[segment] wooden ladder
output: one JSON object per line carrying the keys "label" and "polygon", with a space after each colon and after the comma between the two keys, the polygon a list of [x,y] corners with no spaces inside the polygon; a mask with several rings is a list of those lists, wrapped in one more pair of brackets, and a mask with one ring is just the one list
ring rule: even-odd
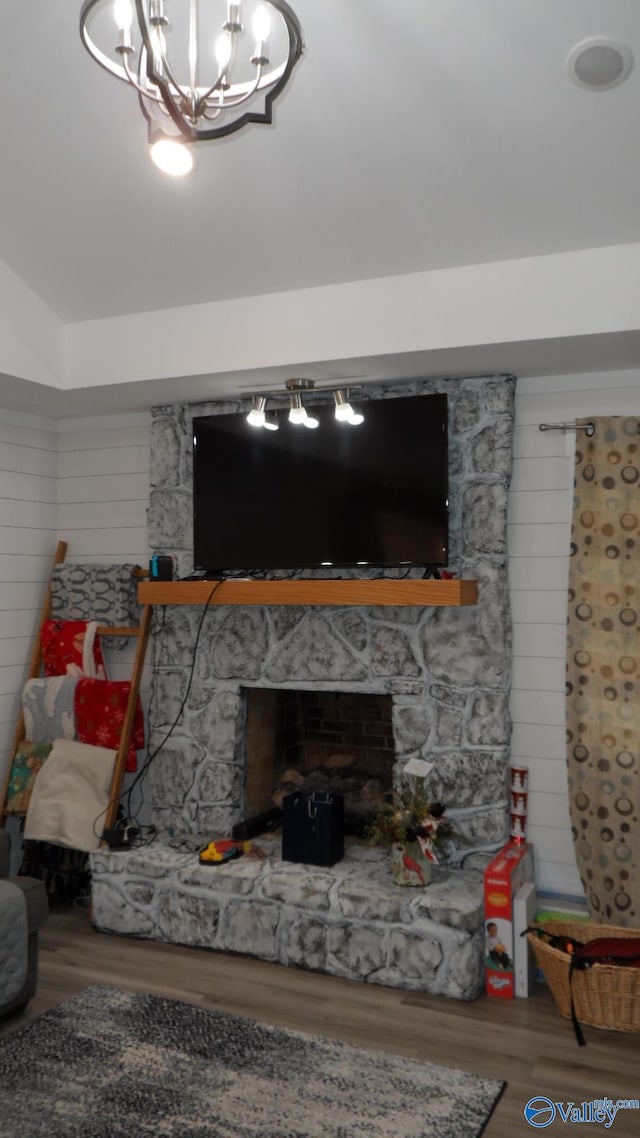
{"label": "wooden ladder", "polygon": [[[99,626],[96,634],[107,636],[124,636],[137,638],[137,646],[130,679],[130,691],[114,767],[108,806],[105,815],[104,828],[112,828],[115,822],[120,799],[142,675],[151,626],[152,606],[146,603],[142,608],[140,623],[135,626]],[[51,606],[52,586],[50,576],[44,600],[29,668],[28,679],[39,678],[42,666],[42,631],[44,623],[51,618]],[[0,829],[5,826],[8,815],[6,807],[12,764],[19,746],[25,737],[24,713],[21,709],[17,724],[10,757],[0,799]],[[52,565],[52,573],[56,566],[64,562],[68,544],[60,540],[57,545]],[[142,571],[139,576],[147,576]]]}

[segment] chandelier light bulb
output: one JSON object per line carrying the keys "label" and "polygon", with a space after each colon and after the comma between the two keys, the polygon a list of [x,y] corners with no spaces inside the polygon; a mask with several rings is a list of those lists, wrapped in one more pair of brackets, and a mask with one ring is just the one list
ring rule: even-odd
{"label": "chandelier light bulb", "polygon": [[257,42],[264,43],[268,38],[271,28],[271,21],[269,13],[267,9],[264,5],[260,5],[256,10],[253,18],[252,25],[253,34]]}
{"label": "chandelier light bulb", "polygon": [[309,429],[315,429],[319,427],[319,420],[314,417],[310,416],[305,412],[305,417],[302,421],[303,426]]}
{"label": "chandelier light bulb", "polygon": [[127,31],[131,28],[133,17],[133,13],[130,0],[115,0],[114,7],[114,17],[117,28],[121,31]]}
{"label": "chandelier light bulb", "polygon": [[151,144],[150,151],[152,161],[162,172],[174,177],[183,177],[192,171],[194,163],[193,156],[189,148],[182,141],[166,138],[159,138]]}
{"label": "chandelier light bulb", "polygon": [[215,45],[215,53],[217,62],[221,73],[225,72],[229,65],[232,53],[232,43],[231,38],[227,33],[223,33],[218,38]]}
{"label": "chandelier light bulb", "polygon": [[275,415],[265,416],[265,421],[263,425],[266,430],[272,431],[276,431],[279,429],[279,425],[278,420]]}
{"label": "chandelier light bulb", "polygon": [[348,424],[352,426],[356,426],[361,425],[364,421],[364,415],[358,412],[352,411],[351,415],[346,420]]}

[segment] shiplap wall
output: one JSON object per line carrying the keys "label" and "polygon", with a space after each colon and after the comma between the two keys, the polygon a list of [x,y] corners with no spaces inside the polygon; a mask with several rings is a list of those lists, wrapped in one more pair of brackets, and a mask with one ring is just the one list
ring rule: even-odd
{"label": "shiplap wall", "polygon": [[572,847],[567,800],[564,691],[567,597],[575,442],[574,431],[541,432],[538,424],[570,421],[592,415],[640,415],[640,370],[521,379],[517,385],[513,476],[509,507],[508,530],[511,598],[514,627],[511,708],[513,721],[512,760],[529,766],[529,836],[535,847],[537,888],[558,894],[583,896]]}
{"label": "shiplap wall", "polygon": [[[88,418],[80,420],[62,420],[58,424],[57,499],[58,538],[68,543],[67,560],[78,563],[131,563],[146,567],[149,561],[147,515],[149,485],[151,415],[144,414]],[[130,679],[137,641],[131,638],[123,649],[104,649],[107,674],[113,681]],[[137,790],[129,803],[130,813],[143,823],[148,820],[142,796]],[[141,681],[141,699],[146,713],[148,709],[150,670],[148,657]],[[125,775],[124,790],[131,784],[132,776]]]}
{"label": "shiplap wall", "polygon": [[[59,421],[57,428],[57,538],[68,542],[67,560],[78,563],[133,563],[148,567],[149,555],[146,515],[149,497],[150,414],[102,417]],[[106,652],[106,663],[110,678],[120,680],[129,678],[135,650],[135,641],[131,640],[125,649]]]}
{"label": "shiplap wall", "polygon": [[[68,542],[67,561],[105,564],[127,562],[147,565],[149,557],[146,516],[149,494],[150,415],[146,413],[57,421],[38,420],[0,410],[0,535],[2,539],[0,559],[0,779],[5,771],[33,643],[57,540]],[[135,650],[133,639],[125,649],[105,652],[109,675],[115,680],[129,678]],[[143,678],[142,697],[147,706],[148,667]]]}
{"label": "shiplap wall", "polygon": [[44,593],[56,544],[56,484],[57,436],[55,423],[35,417],[0,410],[0,782],[4,775],[8,755],[21,705],[21,691],[27,674],[35,632],[39,625]]}

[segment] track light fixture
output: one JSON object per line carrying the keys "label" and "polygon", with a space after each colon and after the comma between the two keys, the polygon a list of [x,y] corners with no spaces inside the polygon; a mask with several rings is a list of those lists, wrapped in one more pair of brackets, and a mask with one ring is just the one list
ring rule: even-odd
{"label": "track light fixture", "polygon": [[[289,407],[288,420],[292,425],[300,425],[310,429],[317,429],[320,424],[319,419],[309,414],[303,403],[303,395],[312,391],[315,386],[313,381],[306,379],[289,379],[285,384]],[[275,414],[267,415],[266,408],[268,398],[282,400],[283,394],[279,391],[274,391],[263,395],[255,393],[252,397],[252,406],[247,415],[247,421],[251,426],[274,430],[278,429],[278,419]],[[337,421],[352,426],[357,426],[364,422],[364,415],[354,410],[348,399],[344,388],[330,389],[334,394],[335,416]]]}

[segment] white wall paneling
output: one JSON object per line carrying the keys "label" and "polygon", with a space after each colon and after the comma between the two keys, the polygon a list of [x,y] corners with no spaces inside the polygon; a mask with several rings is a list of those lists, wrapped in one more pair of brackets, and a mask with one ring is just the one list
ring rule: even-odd
{"label": "white wall paneling", "polygon": [[0,775],[2,779],[20,708],[22,688],[26,677],[33,639],[38,623],[56,537],[56,459],[57,441],[55,424],[45,419],[0,411]]}
{"label": "white wall paneling", "polygon": [[[0,778],[4,772],[20,704],[20,700],[57,540],[68,542],[67,561],[149,564],[146,516],[149,493],[149,456],[150,416],[145,413],[59,421],[38,419],[0,410],[0,533],[3,539],[0,548]],[[107,663],[112,679],[128,679],[135,650],[135,641],[122,651],[107,651]],[[142,695],[145,705],[147,681],[144,676]]]}
{"label": "white wall paneling", "polygon": [[[149,497],[149,455],[151,416],[145,413],[95,417],[78,420],[61,420],[58,425],[57,470],[57,516],[58,538],[68,543],[67,561],[85,563],[130,563],[148,567],[149,557],[146,516]],[[137,641],[131,640],[125,649],[105,649],[105,660],[109,676],[115,680],[125,680],[130,677]],[[141,687],[141,698],[146,712],[149,692],[149,670],[145,667]],[[130,776],[125,776],[125,790],[131,780]],[[141,800],[136,795],[135,809]]]}
{"label": "white wall paneling", "polygon": [[566,598],[569,569],[570,526],[575,432],[539,431],[539,423],[567,422],[599,415],[640,413],[640,370],[537,377],[518,381],[514,441],[514,475],[509,505],[508,529],[512,612],[514,625],[511,712],[513,721],[512,759],[530,767],[529,836],[535,847],[537,887],[547,892],[578,896],[583,894],[574,859],[567,801],[564,693],[565,688]]}

